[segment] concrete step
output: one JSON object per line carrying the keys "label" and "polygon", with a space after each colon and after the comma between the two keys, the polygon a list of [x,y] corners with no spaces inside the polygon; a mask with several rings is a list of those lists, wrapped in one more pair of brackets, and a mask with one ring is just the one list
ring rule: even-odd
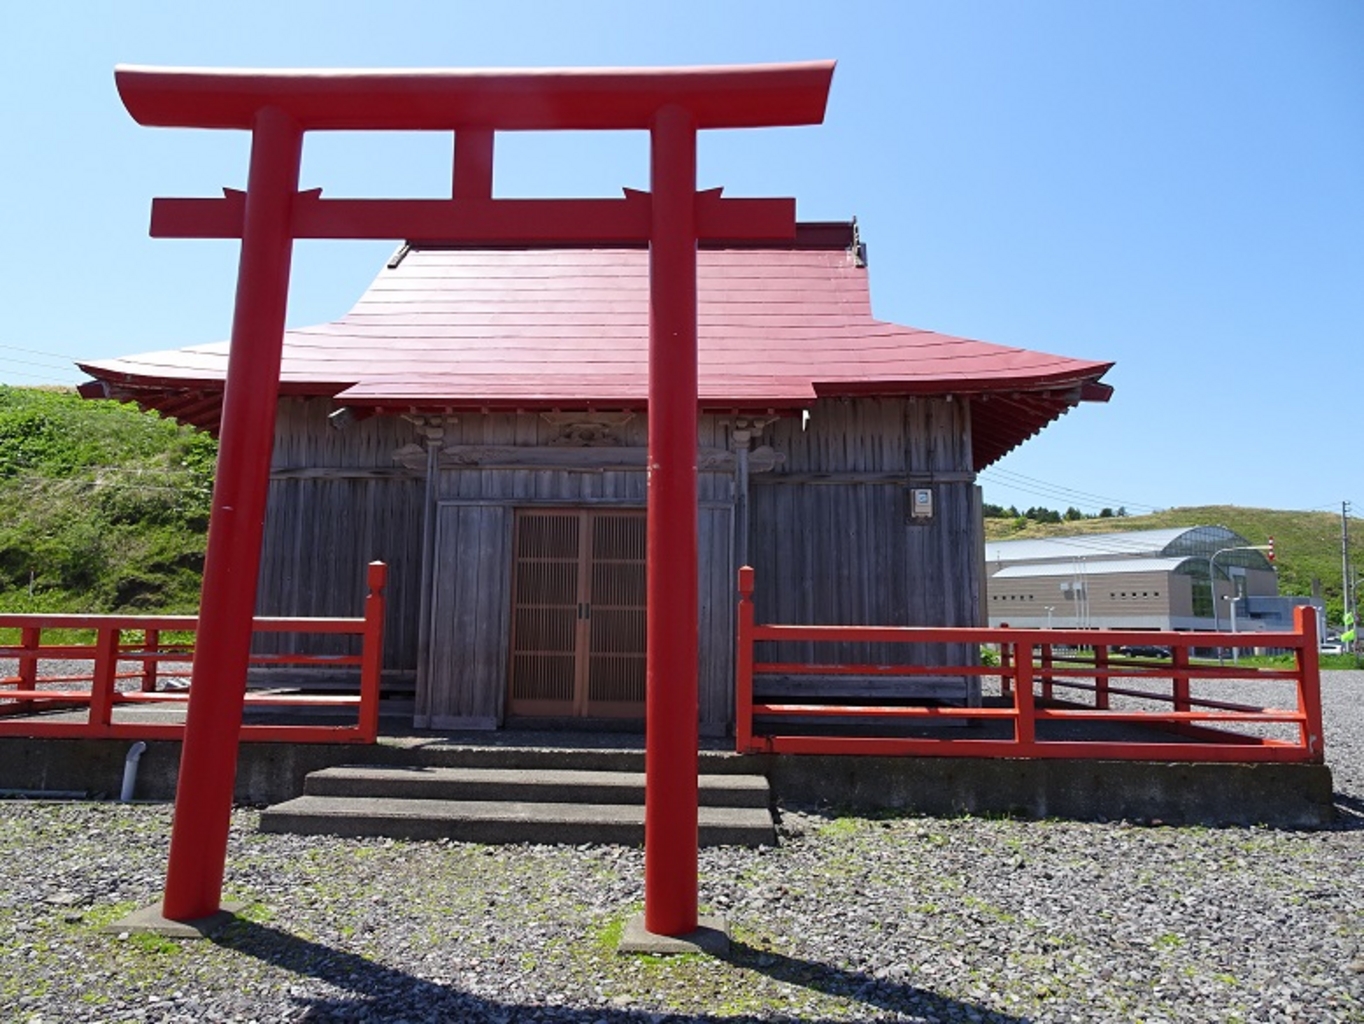
{"label": "concrete step", "polygon": [[[527,803],[623,804],[640,805],[644,803],[645,774],[638,772],[532,768],[528,769],[448,767],[424,765],[386,766],[350,765],[310,772],[305,781],[304,795],[343,797],[378,797],[462,801],[488,800]],[[771,801],[769,784],[763,775],[699,775],[699,802],[702,806],[768,808]]]}
{"label": "concrete step", "polygon": [[[382,836],[407,839],[445,839],[483,843],[530,843],[642,845],[644,838],[644,807],[632,803],[578,803],[305,795],[262,811],[260,826],[263,831],[347,836]],[[699,840],[701,846],[728,845],[758,846],[775,844],[775,831],[770,811],[765,807],[704,807],[699,808]]]}

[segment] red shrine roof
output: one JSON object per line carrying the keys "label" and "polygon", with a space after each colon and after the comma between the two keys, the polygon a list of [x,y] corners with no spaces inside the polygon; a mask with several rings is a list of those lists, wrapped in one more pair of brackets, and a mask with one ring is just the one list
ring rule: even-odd
{"label": "red shrine roof", "polygon": [[[641,409],[647,405],[648,253],[645,248],[446,248],[422,245],[400,249],[348,314],[331,323],[285,332],[280,394],[330,396],[339,405],[385,412],[485,409]],[[868,275],[849,225],[801,225],[794,246],[703,248],[698,254],[699,395],[703,410],[799,410],[830,396],[921,394],[971,396],[975,466],[985,467],[1082,400],[1106,400],[1112,389],[1098,382],[1111,365],[959,338],[877,320],[871,314]],[[99,383],[82,387],[83,395],[129,400],[211,430],[217,427],[229,346],[225,342],[80,364]]]}

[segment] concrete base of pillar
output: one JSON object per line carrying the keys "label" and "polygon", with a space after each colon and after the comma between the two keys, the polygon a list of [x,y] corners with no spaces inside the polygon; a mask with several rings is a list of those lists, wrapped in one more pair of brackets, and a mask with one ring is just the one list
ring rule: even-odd
{"label": "concrete base of pillar", "polygon": [[142,908],[117,921],[105,926],[102,931],[109,934],[136,933],[152,934],[171,938],[192,939],[210,938],[224,927],[236,919],[237,914],[245,908],[245,903],[224,902],[216,913],[203,918],[186,921],[167,919],[162,914],[162,904],[158,902]]}
{"label": "concrete base of pillar", "polygon": [[728,953],[730,945],[727,919],[717,916],[699,916],[697,929],[682,936],[667,936],[650,932],[645,928],[643,915],[638,915],[627,922],[618,947],[618,952],[624,954],[672,955],[680,954],[701,953],[713,956],[722,956]]}

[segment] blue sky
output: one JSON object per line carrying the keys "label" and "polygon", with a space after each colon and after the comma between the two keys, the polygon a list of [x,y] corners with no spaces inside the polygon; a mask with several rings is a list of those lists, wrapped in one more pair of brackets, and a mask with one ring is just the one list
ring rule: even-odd
{"label": "blue sky", "polygon": [[[0,383],[75,383],[70,358],[90,359],[221,339],[229,332],[236,244],[147,238],[151,197],[209,195],[244,182],[248,140],[242,134],[139,129],[123,111],[111,81],[115,63],[197,66],[483,66],[646,65],[838,59],[826,124],[815,128],[703,134],[699,184],[735,195],[796,195],[801,219],[858,219],[869,249],[875,315],[907,325],[1115,363],[1111,404],[1083,406],[980,475],[987,502],[1085,509],[1124,505],[1131,511],[1207,503],[1322,509],[1359,499],[1359,357],[1364,328],[1364,5],[1353,0],[1074,2],[647,2],[149,3],[7,4],[0,16],[0,110],[6,129],[0,279],[7,312],[0,330]],[[495,190],[501,195],[607,195],[647,186],[647,141],[642,134],[594,136],[500,136]],[[441,137],[313,135],[308,138],[302,183],[336,196],[441,195],[448,189],[449,141]],[[289,323],[312,324],[344,314],[393,248],[388,243],[304,242],[297,248]]]}

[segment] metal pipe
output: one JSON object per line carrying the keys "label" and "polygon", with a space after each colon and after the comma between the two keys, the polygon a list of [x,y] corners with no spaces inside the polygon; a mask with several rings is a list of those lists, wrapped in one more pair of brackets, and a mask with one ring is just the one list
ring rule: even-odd
{"label": "metal pipe", "polygon": [[127,754],[125,760],[120,797],[121,802],[131,802],[135,790],[138,767],[141,756],[147,749],[147,742],[139,740],[132,745]]}

